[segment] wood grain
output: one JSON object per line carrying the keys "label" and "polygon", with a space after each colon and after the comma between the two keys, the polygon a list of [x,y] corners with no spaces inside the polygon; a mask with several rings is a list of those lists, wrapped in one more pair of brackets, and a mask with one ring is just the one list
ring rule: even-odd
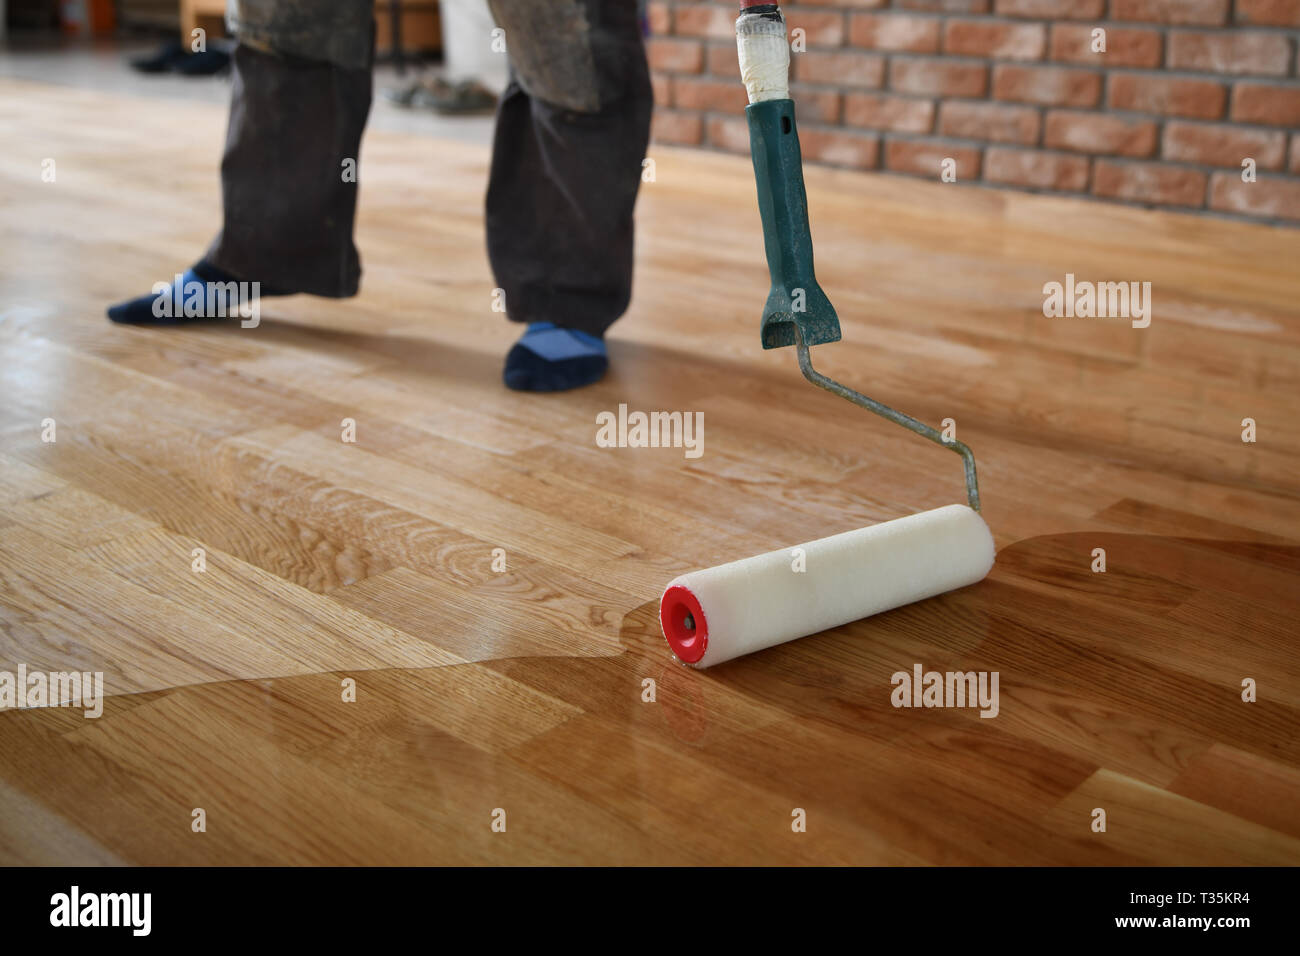
{"label": "wood grain", "polygon": [[[0,712],[0,863],[724,863],[1015,864],[1300,863],[1300,407],[1300,233],[1204,218],[819,169],[807,175],[820,278],[842,315],[845,341],[816,350],[820,370],[934,424],[951,417],[977,456],[998,565],[982,584],[698,673],[675,665],[657,628],[657,595],[675,574],[962,499],[958,459],[804,384],[788,351],[762,352],[755,327],[767,280],[750,168],[742,158],[655,148],[656,178],[641,190],[636,297],[611,335],[612,373],[577,393],[527,397],[503,389],[499,362],[518,331],[491,310],[493,280],[483,254],[482,198],[488,156],[478,147],[374,131],[367,136],[358,235],[367,270],[361,296],[345,302],[298,297],[265,302],[259,327],[113,328],[102,308],[184,268],[216,227],[222,110],[187,102],[186,136],[177,139],[174,103],[0,80],[0,262],[0,669],[103,671],[108,697],[98,720],[64,707]],[[1093,281],[1151,281],[1153,322],[1045,319],[1042,286],[1069,273]],[[630,409],[704,412],[704,454],[596,446],[596,413]],[[923,668],[999,672],[999,710],[894,708],[891,675]],[[1241,442],[1244,417],[1257,420],[1258,442]],[[57,181],[40,180],[44,157],[57,159]],[[342,419],[355,419],[357,442],[341,441]]]}

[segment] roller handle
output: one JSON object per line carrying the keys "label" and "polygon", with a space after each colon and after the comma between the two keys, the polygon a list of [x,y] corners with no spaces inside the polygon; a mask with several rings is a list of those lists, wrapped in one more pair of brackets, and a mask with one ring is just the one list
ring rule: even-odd
{"label": "roller handle", "polygon": [[980,501],[974,456],[969,447],[924,423],[824,376],[813,368],[808,348],[841,340],[841,329],[835,310],[815,279],[812,244],[794,105],[788,90],[789,51],[783,15],[776,3],[740,0],[740,14],[736,22],[738,57],[750,104],[745,108],[771,285],[761,320],[761,341],[765,350],[795,345],[800,369],[808,381],[962,456],[967,497],[971,510],[980,511]]}
{"label": "roller handle", "polygon": [[813,253],[794,104],[788,93],[788,52],[784,19],[776,4],[741,1],[741,14],[736,23],[739,59],[750,102],[746,112],[771,287],[763,311],[760,330],[761,344],[766,350],[794,345],[798,339],[811,346],[840,341],[841,332],[837,314],[815,278]]}

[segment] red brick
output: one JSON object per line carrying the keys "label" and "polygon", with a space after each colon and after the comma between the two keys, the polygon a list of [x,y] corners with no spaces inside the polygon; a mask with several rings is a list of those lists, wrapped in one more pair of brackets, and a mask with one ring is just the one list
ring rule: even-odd
{"label": "red brick", "polygon": [[1262,130],[1224,125],[1213,125],[1171,121],[1164,128],[1162,151],[1162,158],[1184,162],[1240,168],[1244,158],[1253,158],[1260,169],[1277,170],[1282,168],[1286,151],[1286,138],[1284,132]]}
{"label": "red brick", "polygon": [[791,95],[796,105],[796,116],[800,122],[822,123],[833,124],[839,122],[841,94],[835,90],[818,90],[794,85],[791,89]]}
{"label": "red brick", "polygon": [[1025,144],[1034,144],[1038,138],[1040,119],[1038,110],[1028,106],[1014,106],[996,103],[957,100],[944,102],[940,108],[938,132],[945,136]]}
{"label": "red brick", "polygon": [[802,155],[805,159],[840,166],[863,169],[874,168],[878,163],[879,141],[876,135],[844,130],[830,130],[802,127],[799,132]]}
{"label": "red brick", "polygon": [[1300,126],[1300,88],[1277,86],[1259,83],[1236,83],[1233,89],[1231,109],[1231,119],[1235,121],[1292,127]]}
{"label": "red brick", "polygon": [[1109,104],[1111,108],[1203,119],[1215,119],[1223,116],[1226,97],[1225,88],[1218,81],[1138,74],[1118,73],[1110,76]]}
{"label": "red brick", "polygon": [[1300,0],[1237,0],[1236,11],[1236,22],[1255,25],[1267,25],[1289,27],[1300,27]]}
{"label": "red brick", "polygon": [[[839,12],[827,12],[782,6],[787,22],[787,27],[792,43],[798,38],[794,32],[798,28],[804,31],[804,38],[808,46],[841,46],[844,42],[844,15]],[[732,23],[731,34],[734,38],[735,5],[724,7]]]}
{"label": "red brick", "polygon": [[1288,167],[1289,172],[1294,175],[1300,175],[1300,133],[1296,133],[1291,136],[1290,147],[1290,159]]}
{"label": "red brick", "polygon": [[1218,26],[1227,24],[1230,0],[1112,0],[1110,19],[1189,25]]}
{"label": "red brick", "polygon": [[647,6],[647,20],[649,29],[652,35],[666,35],[672,33],[672,22],[671,9],[668,3],[661,0],[652,0]]}
{"label": "red brick", "polygon": [[956,162],[957,181],[970,181],[979,178],[980,151],[975,148],[957,145],[937,140],[903,140],[890,138],[885,145],[885,165],[892,171],[911,173],[939,179],[942,171],[941,166],[944,159],[951,158]]}
{"label": "red brick", "polygon": [[678,4],[673,7],[673,31],[677,36],[708,37],[719,39],[731,39],[734,43],[736,11],[723,6],[710,4]]}
{"label": "red brick", "polygon": [[986,152],[984,163],[984,177],[986,181],[1017,186],[1065,191],[1084,191],[1088,186],[1089,159],[1083,157],[1032,150],[1011,149],[1003,147],[990,147]]}
{"label": "red brick", "polygon": [[740,114],[749,102],[744,87],[739,83],[679,76],[674,79],[672,104],[678,108],[736,113]]}
{"label": "red brick", "polygon": [[708,73],[717,78],[725,80],[733,80],[740,83],[740,72],[736,44],[713,44],[708,47],[707,54],[707,65]]}
{"label": "red brick", "polygon": [[1210,206],[1215,210],[1240,213],[1261,217],[1300,220],[1300,181],[1279,177],[1261,177],[1253,183],[1243,182],[1239,173],[1216,172],[1212,176]]}
{"label": "red brick", "polygon": [[988,13],[991,5],[991,0],[895,0],[895,6],[905,9],[954,13]]}
{"label": "red brick", "polygon": [[1097,19],[1103,15],[1105,6],[1104,0],[995,0],[994,12],[1004,16],[1049,19]]}
{"label": "red brick", "polygon": [[946,21],[944,36],[944,51],[952,54],[980,56],[998,59],[1037,60],[1042,58],[1046,43],[1046,26],[1035,23],[1009,23],[985,20],[954,20]]}
{"label": "red brick", "polygon": [[648,40],[646,46],[647,59],[652,70],[685,73],[700,73],[704,60],[704,52],[702,44],[695,40],[659,37],[653,37]]}
{"label": "red brick", "polygon": [[654,114],[652,132],[654,142],[690,145],[700,145],[702,138],[702,115],[698,113],[676,111],[664,109],[657,109]]}
{"label": "red brick", "polygon": [[1101,113],[1051,110],[1046,117],[1044,143],[1048,148],[1138,157],[1149,157],[1155,152],[1157,137],[1156,125],[1153,121],[1133,119]]}
{"label": "red brick", "polygon": [[671,78],[668,74],[653,73],[652,76],[652,84],[654,103],[661,105],[669,105],[672,101]]}
{"label": "red brick", "polygon": [[1237,74],[1286,75],[1290,59],[1290,41],[1278,33],[1234,30],[1230,32],[1206,32],[1174,31],[1169,38],[1167,65],[1170,69],[1199,70]]}
{"label": "red brick", "polygon": [[866,53],[810,50],[810,51],[792,56],[792,75],[801,82],[820,83],[863,88],[878,88],[884,83],[885,57]]}
{"label": "red brick", "polygon": [[931,53],[938,51],[940,22],[937,18],[892,14],[855,14],[850,17],[849,43],[855,46],[881,50]]}
{"label": "red brick", "polygon": [[995,99],[1019,101],[1049,105],[1092,106],[1099,101],[1101,89],[1101,77],[1098,72],[1060,67],[1036,67],[999,64],[994,68],[993,95]]}
{"label": "red brick", "polygon": [[844,119],[846,124],[903,132],[924,133],[932,129],[935,109],[933,101],[885,94],[863,93],[848,93],[844,102]]}
{"label": "red brick", "polygon": [[1093,26],[1054,24],[1051,35],[1051,60],[1106,67],[1157,67],[1161,65],[1162,34],[1157,30],[1134,29],[1111,27],[1105,28],[1105,52],[1093,52]]}
{"label": "red brick", "polygon": [[892,88],[898,91],[923,95],[979,97],[985,94],[987,87],[987,68],[982,64],[961,63],[939,58],[896,58],[891,59],[889,70],[889,81]]}
{"label": "red brick", "polygon": [[747,121],[741,118],[725,117],[711,117],[707,124],[708,143],[712,146],[732,152],[746,154],[750,153],[750,141]]}
{"label": "red brick", "polygon": [[1092,193],[1098,196],[1159,205],[1203,206],[1207,179],[1206,173],[1156,163],[1122,163],[1099,158],[1096,162]]}

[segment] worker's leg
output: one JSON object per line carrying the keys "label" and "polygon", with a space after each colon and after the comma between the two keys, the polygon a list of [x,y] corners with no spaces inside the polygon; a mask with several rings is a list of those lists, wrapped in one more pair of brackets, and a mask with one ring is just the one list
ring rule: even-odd
{"label": "worker's leg", "polygon": [[365,0],[237,0],[232,18],[240,42],[235,52],[231,110],[221,171],[224,224],[203,258],[167,292],[140,297],[109,309],[110,318],[126,322],[155,322],[159,294],[180,300],[196,283],[259,282],[262,296],[302,292],[339,298],[357,293],[361,267],[352,236],[357,191],[359,146],[370,105],[373,38],[372,6]]}
{"label": "worker's leg", "polygon": [[351,296],[357,292],[361,269],[352,235],[357,195],[357,156],[371,97],[370,69],[356,69],[262,52],[241,44],[234,54],[234,98],[222,168],[223,229],[205,255],[215,266],[238,276],[256,276],[277,287],[324,296]]}
{"label": "worker's leg", "polygon": [[635,0],[489,0],[509,50],[513,77],[499,107],[487,204],[488,254],[510,319],[531,324],[529,330],[507,358],[506,381],[513,387],[540,391],[574,387],[599,379],[607,365],[601,335],[625,310],[630,300],[633,258],[633,212],[649,135],[652,95]]}

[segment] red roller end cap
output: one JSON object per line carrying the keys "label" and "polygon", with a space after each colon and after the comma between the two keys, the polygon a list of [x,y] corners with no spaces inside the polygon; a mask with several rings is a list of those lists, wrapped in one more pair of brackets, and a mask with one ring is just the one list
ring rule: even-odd
{"label": "red roller end cap", "polygon": [[774,4],[777,0],[740,0],[739,6],[742,11],[748,8]]}
{"label": "red roller end cap", "polygon": [[707,621],[697,598],[687,587],[676,585],[667,590],[661,599],[660,622],[665,637],[676,656],[685,663],[696,663],[704,656],[708,643]]}

